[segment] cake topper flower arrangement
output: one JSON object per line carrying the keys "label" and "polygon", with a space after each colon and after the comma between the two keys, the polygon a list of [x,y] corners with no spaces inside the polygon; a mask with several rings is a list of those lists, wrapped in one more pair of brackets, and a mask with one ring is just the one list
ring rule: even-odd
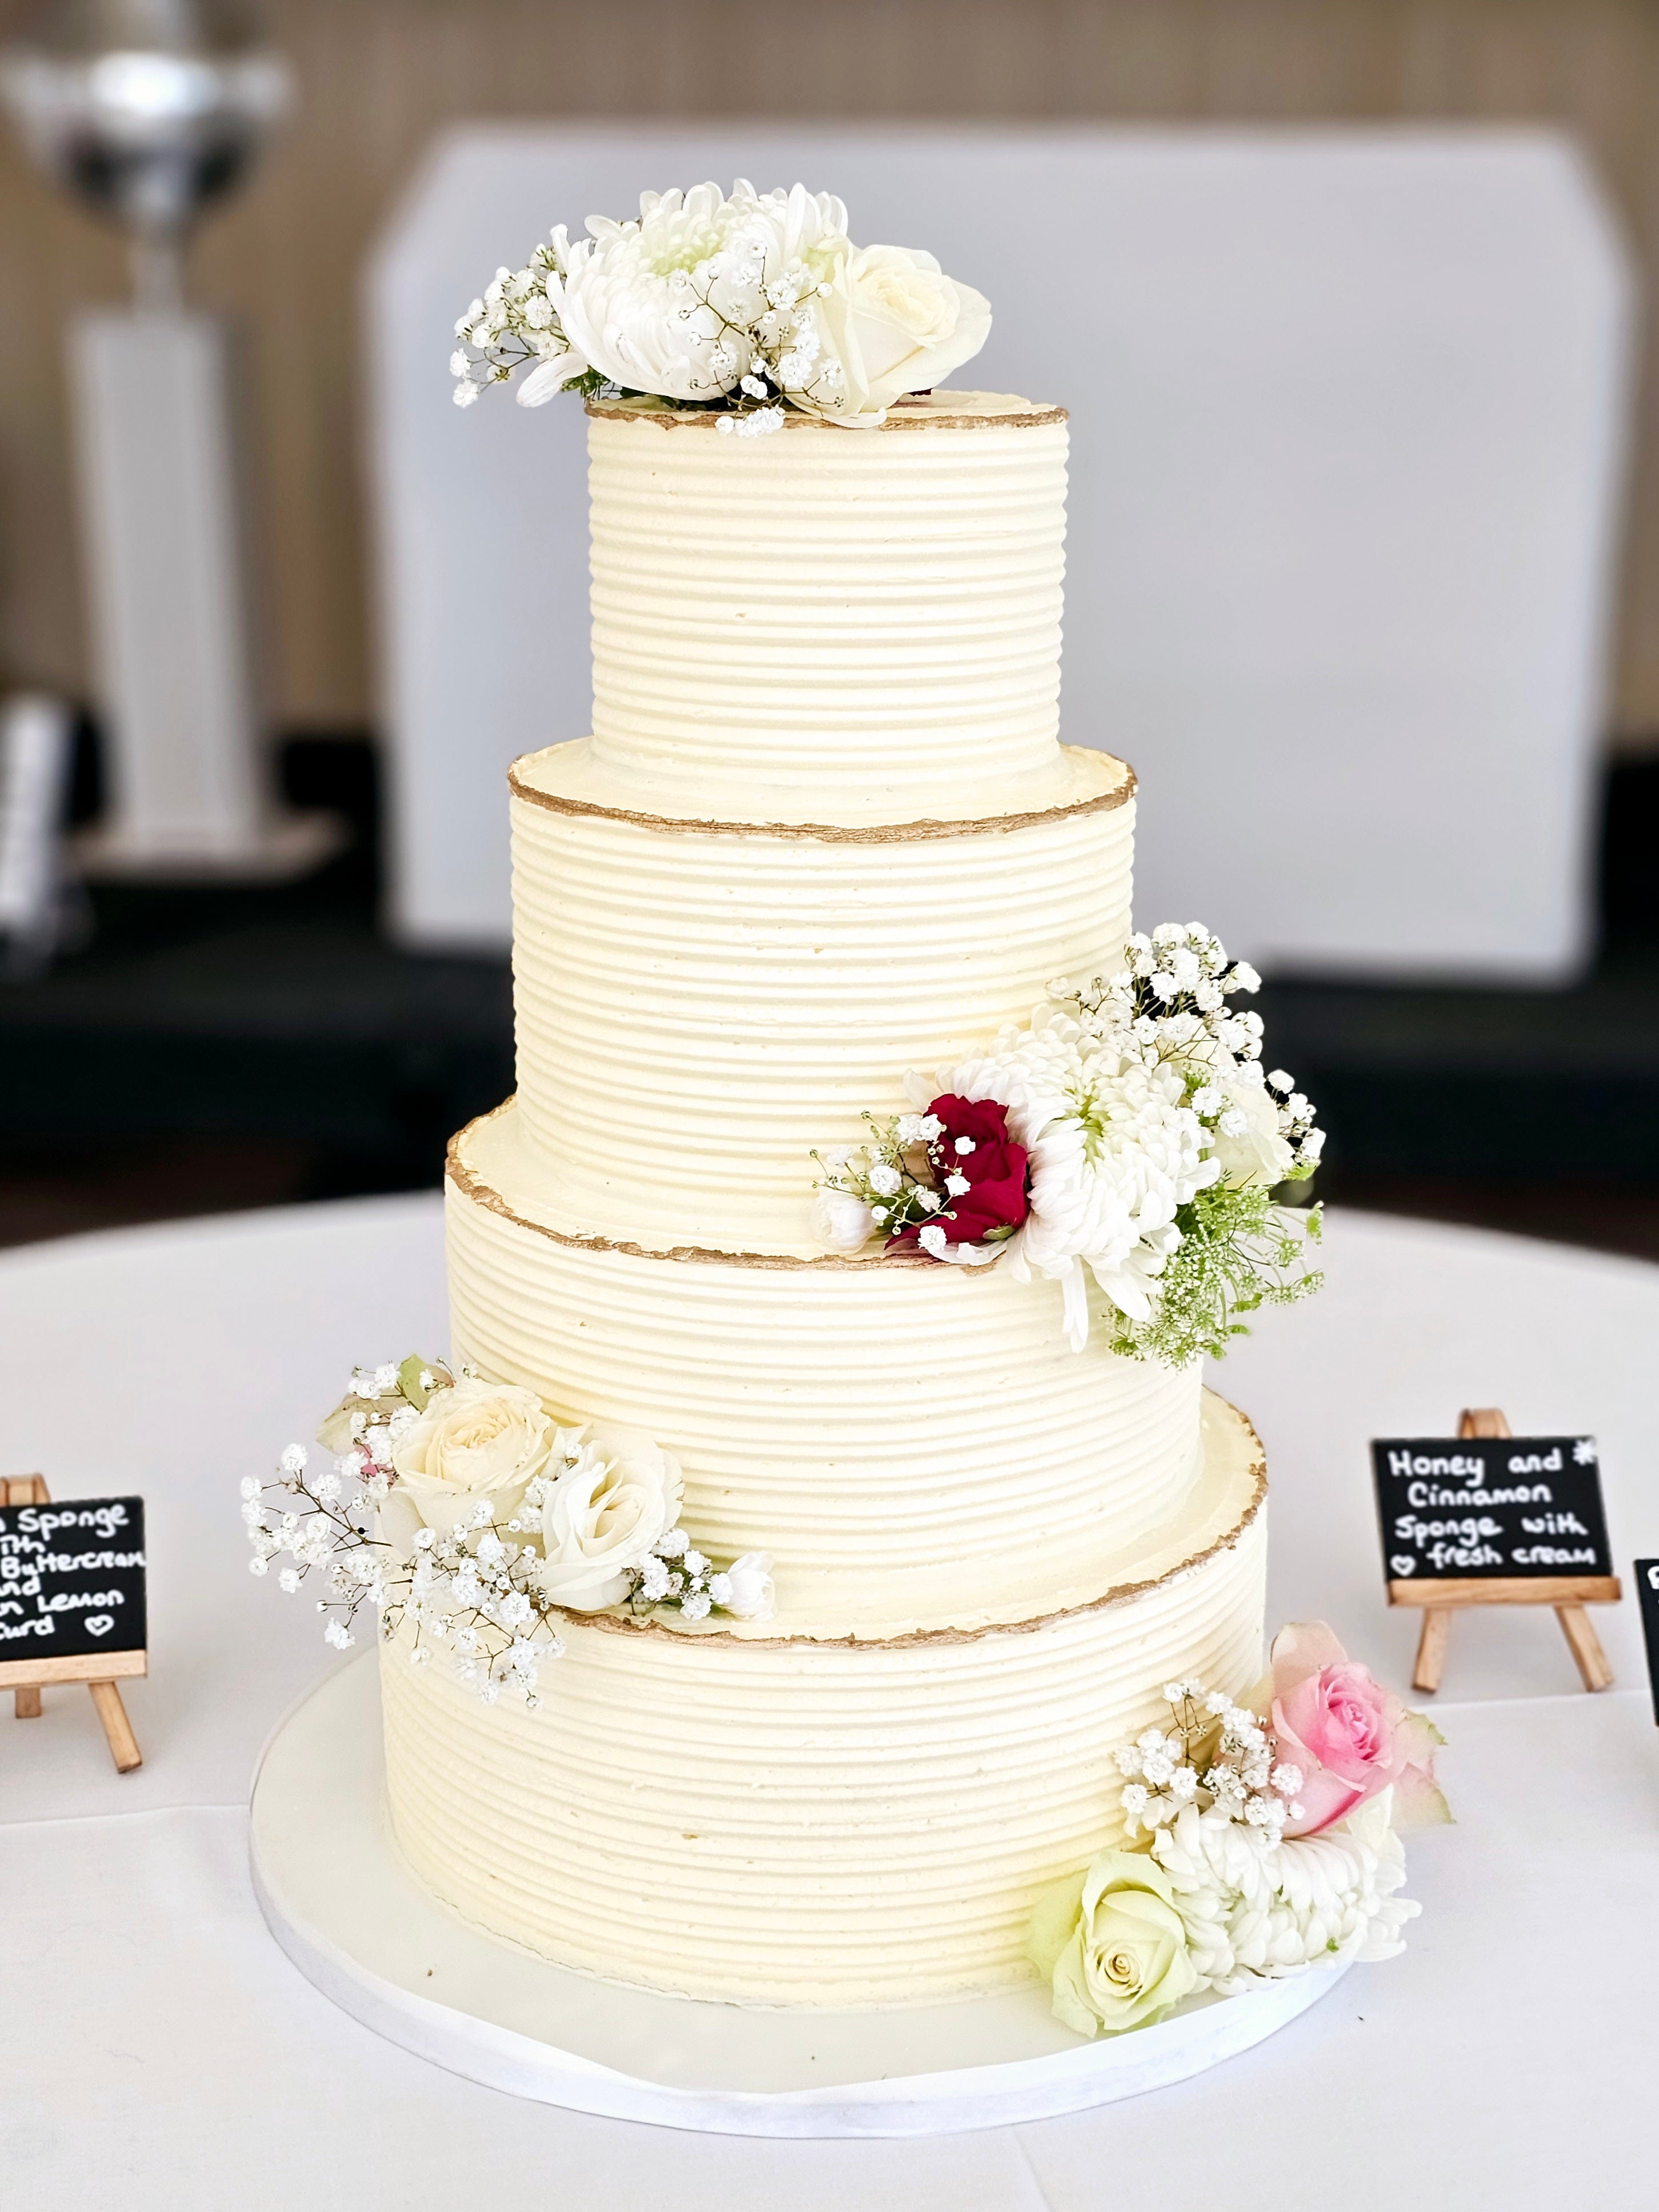
{"label": "cake topper flower arrangement", "polygon": [[981,349],[990,328],[990,308],[980,293],[946,276],[932,254],[899,246],[853,245],[843,202],[800,186],[760,194],[741,179],[726,196],[714,184],[642,196],[637,219],[587,218],[588,236],[572,242],[562,224],[518,271],[502,268],[457,323],[453,398],[463,407],[522,370],[519,403],[536,406],[561,392],[714,410],[720,430],[753,436],[783,428],[789,410],[851,427],[878,427],[895,399],[938,385]]}
{"label": "cake topper flower arrangement", "polygon": [[1042,1893],[1030,1921],[1029,1955],[1051,1989],[1054,2015],[1085,2037],[1147,2025],[1188,1996],[1206,1990],[1228,1996],[1310,1967],[1392,1957],[1404,1948],[1400,1930],[1421,1908],[1396,1894],[1406,1875],[1399,1828],[1445,1822],[1451,1817],[1433,1773],[1439,1733],[1351,1659],[1325,1624],[1286,1626],[1274,1641],[1260,1713],[1186,1680],[1164,1686],[1173,1720],[1117,1751],[1126,1840]]}
{"label": "cake topper flower arrangement", "polygon": [[489,1704],[512,1690],[534,1706],[540,1665],[561,1654],[560,1616],[622,1607],[638,1619],[662,1613],[692,1626],[717,1615],[763,1620],[774,1608],[769,1555],[751,1552],[719,1570],[678,1524],[684,1484],[676,1462],[647,1439],[558,1425],[535,1394],[410,1356],[400,1364],[354,1371],[349,1390],[317,1435],[329,1463],[313,1473],[307,1448],[296,1443],[283,1452],[275,1484],[242,1480],[243,1516],[252,1547],[250,1571],[262,1577],[286,1553],[278,1583],[291,1595],[317,1576],[326,1641],[343,1650],[356,1643],[352,1624],[367,1608],[388,1642],[407,1626],[410,1662],[423,1667],[440,1651],[457,1677]]}
{"label": "cake topper flower arrangement", "polygon": [[1128,939],[1125,967],[1109,981],[1052,983],[1028,1026],[1006,1028],[989,1048],[933,1076],[906,1079],[916,1112],[871,1121],[866,1144],[821,1157],[817,1208],[820,1231],[834,1249],[855,1252],[879,1236],[891,1250],[909,1245],[940,1263],[975,1267],[1000,1262],[1023,1282],[1039,1273],[1063,1285],[1065,1329],[1076,1349],[1088,1339],[1090,1276],[1111,1304],[1113,1351],[1181,1365],[1202,1352],[1219,1356],[1252,1309],[1307,1296],[1322,1279],[1306,1266],[1306,1246],[1319,1237],[1320,1210],[1282,1206],[1276,1188],[1312,1175],[1324,1142],[1309,1102],[1283,1071],[1263,1072],[1261,1018],[1227,1003],[1259,988],[1259,977],[1198,923],[1165,926]]}

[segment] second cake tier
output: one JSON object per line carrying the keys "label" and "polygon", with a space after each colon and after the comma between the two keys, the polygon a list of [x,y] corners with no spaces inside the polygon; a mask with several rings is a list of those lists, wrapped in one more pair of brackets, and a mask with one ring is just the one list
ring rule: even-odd
{"label": "second cake tier", "polygon": [[929,1075],[1011,1021],[1025,1022],[1054,977],[1085,980],[1117,967],[1129,921],[1134,778],[1124,764],[1099,751],[1064,752],[1068,802],[1032,817],[854,830],[679,822],[629,814],[591,798],[580,743],[529,757],[513,771],[515,1008],[520,1114],[546,1192],[568,1225],[661,1249],[685,1243],[759,1252],[812,1252],[813,1151],[856,1142],[866,1133],[862,1114],[902,1111],[908,1070]]}

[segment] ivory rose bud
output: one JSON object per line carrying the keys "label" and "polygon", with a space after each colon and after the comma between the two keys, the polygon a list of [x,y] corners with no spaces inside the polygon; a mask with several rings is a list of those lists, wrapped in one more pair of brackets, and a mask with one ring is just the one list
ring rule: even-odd
{"label": "ivory rose bud", "polygon": [[[848,252],[836,269],[828,294],[817,301],[817,317],[823,351],[811,391],[788,394],[799,405],[840,421],[878,422],[887,407],[906,393],[932,389],[980,350],[990,331],[990,305],[978,292],[945,276],[934,257],[926,252],[888,246],[870,246]],[[837,363],[842,382],[834,391],[824,386],[822,363]]]}
{"label": "ivory rose bud", "polygon": [[772,1574],[772,1555],[765,1552],[751,1552],[741,1555],[724,1571],[727,1591],[723,1609],[738,1619],[768,1620],[775,1611],[775,1601]]}
{"label": "ivory rose bud", "polygon": [[876,1228],[872,1209],[854,1193],[823,1187],[815,1193],[814,1206],[815,1224],[823,1240],[835,1250],[858,1251],[867,1241]]}
{"label": "ivory rose bud", "polygon": [[647,1438],[626,1435],[589,1437],[550,1485],[541,1511],[540,1537],[544,1559],[536,1577],[550,1600],[575,1611],[593,1612],[620,1602],[629,1594],[629,1572],[642,1564],[659,1538],[676,1525],[683,1494],[683,1478],[678,1463]]}
{"label": "ivory rose bud", "polygon": [[1401,1825],[1428,1825],[1451,1817],[1432,1773],[1438,1733],[1424,1716],[1409,1711],[1395,1694],[1378,1683],[1363,1664],[1351,1660],[1327,1624],[1292,1624],[1281,1631],[1273,1644],[1271,1723],[1277,1760],[1300,1768],[1302,1779],[1294,1798],[1302,1809],[1286,1825],[1287,1836],[1312,1836],[1341,1820],[1363,1803],[1392,1786]]}
{"label": "ivory rose bud", "polygon": [[1054,2014],[1079,2034],[1114,2033],[1140,2026],[1176,2004],[1199,1983],[1170,1876],[1145,1854],[1109,1849],[1098,1855],[1085,1871],[1052,1886],[1037,1899],[1027,1946],[1033,1962],[1051,1984]]}
{"label": "ivory rose bud", "polygon": [[393,1439],[391,1461],[398,1480],[392,1496],[406,1501],[427,1526],[445,1534],[468,1517],[481,1498],[489,1498],[499,1514],[509,1515],[519,1504],[530,1481],[544,1470],[556,1426],[537,1395],[526,1389],[465,1376],[452,1385],[434,1391],[423,1412]]}

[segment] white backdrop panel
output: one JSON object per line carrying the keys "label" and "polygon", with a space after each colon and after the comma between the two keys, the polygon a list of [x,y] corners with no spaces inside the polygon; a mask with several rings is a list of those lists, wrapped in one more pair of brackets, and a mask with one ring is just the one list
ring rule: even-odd
{"label": "white backdrop panel", "polygon": [[495,946],[509,931],[503,767],[519,751],[587,731],[589,692],[582,416],[573,401],[526,414],[500,395],[465,415],[448,402],[452,322],[500,262],[518,263],[554,221],[631,210],[642,186],[744,174],[841,191],[858,238],[926,246],[992,298],[998,319],[983,356],[957,380],[1064,401],[1074,412],[1063,733],[1128,757],[1143,778],[1138,913],[1145,921],[1198,911],[1242,951],[1277,968],[1546,978],[1569,974],[1588,948],[1586,870],[1627,412],[1632,282],[1603,202],[1570,144],[1535,131],[939,131],[566,125],[462,128],[441,141],[374,258],[368,279],[374,480],[394,811],[392,921],[408,942]]}

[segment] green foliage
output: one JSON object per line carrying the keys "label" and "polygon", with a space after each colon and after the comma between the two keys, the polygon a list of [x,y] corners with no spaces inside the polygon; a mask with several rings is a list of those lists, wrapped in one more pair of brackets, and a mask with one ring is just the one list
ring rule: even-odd
{"label": "green foliage", "polygon": [[1116,1312],[1112,1350],[1124,1356],[1156,1359],[1176,1368],[1202,1354],[1223,1358],[1232,1338],[1249,1333],[1241,1316],[1263,1306],[1291,1304],[1313,1293],[1322,1285],[1322,1273],[1310,1267],[1307,1246],[1319,1241],[1322,1227],[1320,1206],[1292,1209],[1276,1203],[1267,1186],[1237,1188],[1218,1182],[1200,1193],[1176,1214],[1182,1240],[1158,1279],[1151,1317],[1141,1322]]}

